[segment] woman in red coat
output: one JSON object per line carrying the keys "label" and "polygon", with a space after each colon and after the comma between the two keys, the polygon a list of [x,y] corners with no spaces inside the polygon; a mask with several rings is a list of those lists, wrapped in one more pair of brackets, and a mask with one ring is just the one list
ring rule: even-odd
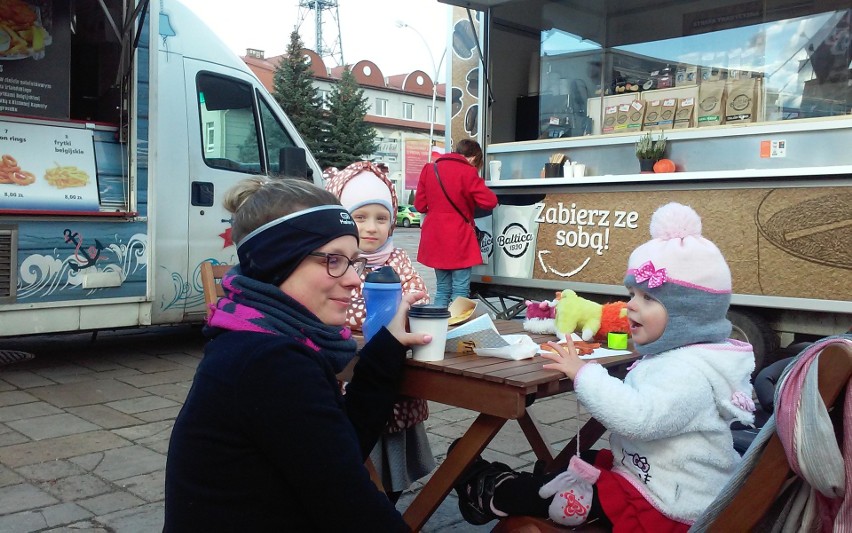
{"label": "woman in red coat", "polygon": [[[471,267],[481,264],[481,253],[472,224],[475,207],[491,211],[497,204],[497,196],[488,189],[478,174],[478,169],[482,163],[482,149],[476,141],[465,139],[458,143],[454,153],[441,156],[432,164],[425,165],[420,175],[414,204],[417,210],[426,215],[423,223],[417,261],[435,269],[437,285],[435,296],[435,304],[446,306],[458,296],[468,297],[469,293]],[[446,196],[437,179],[435,171],[436,165]],[[461,213],[457,212],[452,203]]]}

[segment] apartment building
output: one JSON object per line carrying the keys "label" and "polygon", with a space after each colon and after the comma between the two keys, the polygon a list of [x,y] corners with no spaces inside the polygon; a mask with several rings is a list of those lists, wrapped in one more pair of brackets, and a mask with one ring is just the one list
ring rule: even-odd
{"label": "apartment building", "polygon": [[[396,185],[400,203],[408,203],[410,192],[415,189],[420,170],[428,160],[430,128],[434,129],[431,136],[440,150],[444,143],[446,115],[445,108],[445,84],[438,84],[433,103],[433,79],[420,69],[408,73],[385,76],[377,65],[369,60],[362,60],[352,65],[348,65],[368,100],[370,108],[365,118],[377,131],[378,148],[370,159],[387,165],[390,177]],[[310,63],[315,86],[322,99],[326,100],[343,73],[344,66],[328,68],[317,53],[309,49],[303,49]],[[283,55],[266,58],[262,50],[249,49],[242,59],[269,91],[273,92],[273,73]]]}

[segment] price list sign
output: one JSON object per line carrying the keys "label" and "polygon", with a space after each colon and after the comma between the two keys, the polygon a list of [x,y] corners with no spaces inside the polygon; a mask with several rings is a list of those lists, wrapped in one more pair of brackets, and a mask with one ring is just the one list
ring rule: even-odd
{"label": "price list sign", "polygon": [[93,132],[85,130],[52,126],[24,124],[0,121],[0,211],[99,211],[99,205],[93,139]]}

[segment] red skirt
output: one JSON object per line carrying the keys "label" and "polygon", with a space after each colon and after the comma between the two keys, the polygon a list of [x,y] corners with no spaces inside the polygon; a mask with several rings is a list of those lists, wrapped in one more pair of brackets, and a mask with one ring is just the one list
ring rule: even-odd
{"label": "red skirt", "polygon": [[598,452],[595,461],[595,466],[600,469],[601,473],[596,485],[601,506],[604,512],[613,525],[613,533],[631,533],[635,532],[652,533],[684,533],[688,531],[689,525],[673,520],[665,516],[648,502],[638,490],[623,477],[611,471],[614,457],[611,451],[606,449]]}

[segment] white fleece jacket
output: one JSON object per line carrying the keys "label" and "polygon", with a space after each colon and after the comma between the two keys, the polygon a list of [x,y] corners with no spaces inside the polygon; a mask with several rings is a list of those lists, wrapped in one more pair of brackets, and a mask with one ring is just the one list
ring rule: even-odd
{"label": "white fleece jacket", "polygon": [[746,404],[752,397],[751,373],[754,369],[754,357],[751,345],[730,339],[726,343],[692,345],[645,357],[636,363],[623,381],[610,376],[602,365],[590,364],[583,366],[574,381],[579,400],[592,415],[611,431],[610,442],[614,458],[613,471],[629,480],[648,501],[669,518],[690,524],[711,503],[736,469],[741,457],[734,449],[730,425],[734,420],[751,425],[755,417]]}

